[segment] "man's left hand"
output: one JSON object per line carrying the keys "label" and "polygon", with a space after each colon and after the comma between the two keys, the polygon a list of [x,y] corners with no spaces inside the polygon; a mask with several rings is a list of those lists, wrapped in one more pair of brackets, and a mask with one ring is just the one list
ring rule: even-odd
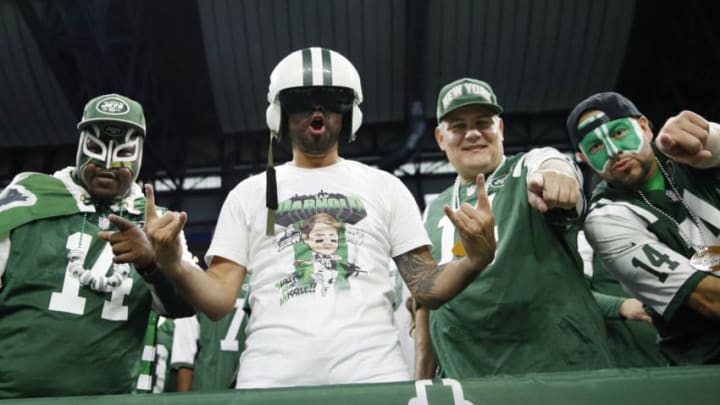
{"label": "man's left hand", "polygon": [[668,119],[665,124],[660,130],[656,138],[655,143],[659,150],[673,160],[679,163],[689,165],[694,167],[712,156],[711,152],[705,149],[708,140],[710,124],[703,117],[690,111],[682,111],[681,113]]}
{"label": "man's left hand", "polygon": [[551,209],[558,208],[567,210],[576,208],[576,205],[581,197],[580,184],[575,176],[553,168],[543,168],[541,167],[533,172],[529,177],[527,182],[528,198],[529,204],[535,209],[542,213],[544,213]]}

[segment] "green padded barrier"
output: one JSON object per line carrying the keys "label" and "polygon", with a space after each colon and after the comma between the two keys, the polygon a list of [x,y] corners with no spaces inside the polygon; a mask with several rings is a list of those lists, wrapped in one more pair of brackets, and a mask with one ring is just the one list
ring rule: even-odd
{"label": "green padded barrier", "polygon": [[27,405],[33,404],[74,405],[95,404],[128,405],[236,404],[301,405],[330,404],[352,405],[381,404],[436,405],[445,404],[480,405],[503,404],[532,404],[551,405],[574,404],[590,405],[611,404],[651,405],[672,404],[720,404],[720,366],[691,366],[687,367],[632,369],[618,369],[581,372],[543,373],[461,380],[440,380],[412,382],[304,387],[273,389],[233,390],[198,393],[143,394],[83,397],[42,398],[0,401],[0,404]]}

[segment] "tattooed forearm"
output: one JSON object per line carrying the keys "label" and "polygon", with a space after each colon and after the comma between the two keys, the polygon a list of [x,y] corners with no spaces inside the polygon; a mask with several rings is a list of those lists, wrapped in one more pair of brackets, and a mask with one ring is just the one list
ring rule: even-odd
{"label": "tattooed forearm", "polygon": [[412,294],[418,302],[430,308],[435,308],[442,304],[445,300],[437,296],[437,277],[444,271],[445,265],[437,265],[432,256],[428,247],[421,247],[394,258],[399,272],[405,281]]}

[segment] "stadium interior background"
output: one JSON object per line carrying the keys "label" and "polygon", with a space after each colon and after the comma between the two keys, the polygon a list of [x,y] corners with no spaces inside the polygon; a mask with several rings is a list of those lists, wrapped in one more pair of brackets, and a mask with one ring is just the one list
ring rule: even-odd
{"label": "stadium interior background", "polygon": [[[99,94],[118,91],[143,103],[149,125],[140,180],[156,184],[159,204],[190,213],[186,231],[192,252],[202,258],[224,197],[238,181],[265,168],[269,133],[264,122],[268,76],[275,63],[292,50],[307,46],[326,46],[345,54],[359,69],[364,91],[364,121],[355,143],[341,142],[341,154],[393,172],[406,183],[424,209],[425,198],[445,188],[455,179],[434,140],[436,94],[443,84],[464,75],[482,79],[492,84],[505,111],[505,146],[507,155],[545,144],[570,152],[563,125],[568,112],[580,99],[599,91],[616,90],[631,98],[659,129],[668,116],[688,108],[714,121],[720,119],[720,26],[715,21],[719,7],[714,1],[590,0],[159,0],[0,0],[0,189],[21,171],[52,172],[75,162],[78,135],[75,127],[85,101]],[[275,146],[276,161],[289,160],[290,150],[287,140]]]}

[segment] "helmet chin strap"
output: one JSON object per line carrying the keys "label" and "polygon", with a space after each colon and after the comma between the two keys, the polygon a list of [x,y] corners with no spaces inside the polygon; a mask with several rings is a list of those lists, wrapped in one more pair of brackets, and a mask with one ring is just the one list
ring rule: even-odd
{"label": "helmet chin strap", "polygon": [[275,233],[275,216],[278,205],[278,200],[276,174],[274,166],[273,151],[273,139],[279,138],[278,134],[272,130],[268,146],[266,176],[266,206],[268,210],[266,226],[266,236],[273,236]]}
{"label": "helmet chin strap", "polygon": [[353,119],[352,108],[349,112],[345,112],[342,114],[342,118],[343,132],[347,131],[348,135],[348,143],[351,143],[355,141],[357,133],[352,131],[352,124],[353,126],[352,117]]}

